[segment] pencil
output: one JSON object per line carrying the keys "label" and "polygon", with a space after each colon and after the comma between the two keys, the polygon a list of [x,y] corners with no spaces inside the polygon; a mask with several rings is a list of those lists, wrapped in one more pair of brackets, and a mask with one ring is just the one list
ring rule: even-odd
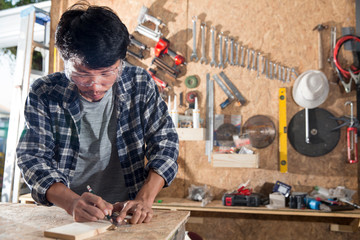
{"label": "pencil", "polygon": [[[91,185],[87,185],[87,188],[90,193],[95,194],[91,187],[89,186]],[[111,218],[109,214],[107,214],[106,217],[110,222]]]}

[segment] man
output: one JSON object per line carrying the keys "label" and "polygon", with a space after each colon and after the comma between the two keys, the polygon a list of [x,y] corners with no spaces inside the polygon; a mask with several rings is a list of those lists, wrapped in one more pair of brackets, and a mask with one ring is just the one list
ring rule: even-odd
{"label": "man", "polygon": [[[124,61],[129,40],[129,35],[125,26],[112,10],[105,7],[91,6],[87,4],[76,4],[62,15],[56,31],[55,43],[64,61],[65,71],[61,73],[55,73],[37,80],[32,84],[25,107],[26,131],[17,148],[18,164],[36,202],[50,206],[54,204],[64,209],[74,217],[75,221],[95,221],[116,211],[121,212],[116,221],[121,222],[127,214],[133,214],[130,222],[134,224],[151,221],[152,215],[151,205],[159,191],[170,184],[177,174],[178,137],[164,101],[160,97],[154,82],[144,69],[125,66]],[[94,194],[87,192],[87,185],[92,187]],[[146,167],[144,160],[145,156],[147,160]]]}

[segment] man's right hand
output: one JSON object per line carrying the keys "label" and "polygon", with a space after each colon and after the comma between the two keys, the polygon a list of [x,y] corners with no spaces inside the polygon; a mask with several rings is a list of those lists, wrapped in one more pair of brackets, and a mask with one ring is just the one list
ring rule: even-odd
{"label": "man's right hand", "polygon": [[100,197],[91,193],[85,192],[77,199],[73,201],[72,211],[72,215],[75,221],[77,222],[81,222],[96,221],[102,219],[104,219],[105,215],[109,215],[111,216],[113,208],[112,204],[109,203],[104,200]]}
{"label": "man's right hand", "polygon": [[83,222],[96,221],[104,218],[107,214],[112,215],[113,205],[107,202],[100,197],[91,193],[85,192],[80,196],[61,183],[54,183],[47,191],[46,196],[48,201],[66,210],[68,214],[72,215],[75,221],[79,222]]}

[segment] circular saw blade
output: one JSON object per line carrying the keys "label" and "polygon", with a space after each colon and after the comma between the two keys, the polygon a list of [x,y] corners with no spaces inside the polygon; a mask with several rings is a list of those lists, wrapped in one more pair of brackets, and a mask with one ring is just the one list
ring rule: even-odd
{"label": "circular saw blade", "polygon": [[263,115],[255,115],[247,120],[244,125],[243,128],[243,133],[248,135],[250,139],[251,145],[256,148],[264,148],[268,146],[274,141],[276,134],[275,126],[271,119]]}
{"label": "circular saw blade", "polygon": [[220,146],[226,146],[230,147],[233,146],[233,135],[238,135],[238,129],[232,124],[229,123],[225,123],[219,126],[219,127],[216,131],[216,140],[219,142]]}
{"label": "circular saw blade", "polygon": [[331,130],[338,126],[338,122],[330,117],[334,117],[331,113],[324,109],[320,108],[315,108],[313,109],[308,109],[309,113],[308,121],[309,125],[309,133],[310,143],[306,143],[305,138],[305,109],[298,112],[294,115],[290,122],[288,126],[288,131],[287,135],[291,145],[296,151],[304,155],[311,157],[315,157],[324,155],[328,153],[333,150],[336,146],[340,138],[340,129]]}

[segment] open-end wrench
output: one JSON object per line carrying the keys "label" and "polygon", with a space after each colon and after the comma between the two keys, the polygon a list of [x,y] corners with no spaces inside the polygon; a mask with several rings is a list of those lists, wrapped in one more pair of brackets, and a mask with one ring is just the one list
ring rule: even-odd
{"label": "open-end wrench", "polygon": [[286,73],[285,68],[283,65],[281,69],[282,73],[282,81],[285,82],[285,77]]}
{"label": "open-end wrench", "polygon": [[286,68],[287,72],[286,82],[290,82],[290,76],[291,72],[290,68],[286,67],[288,68]]}
{"label": "open-end wrench", "polygon": [[246,52],[247,54],[247,70],[250,70],[251,68],[250,53],[251,50],[248,48]]}
{"label": "open-end wrench", "polygon": [[266,60],[264,54],[261,59],[261,68],[262,66],[261,74],[265,74],[265,62]]}
{"label": "open-end wrench", "polygon": [[218,67],[220,68],[224,68],[223,60],[222,45],[223,32],[222,31],[219,35],[219,62]]}
{"label": "open-end wrench", "polygon": [[269,74],[268,63],[268,59],[265,59],[265,66],[266,78],[269,79]]}
{"label": "open-end wrench", "polygon": [[228,48],[228,42],[229,40],[227,36],[226,35],[224,39],[225,49],[225,59],[224,64],[229,63],[229,60],[228,51],[229,53]]}
{"label": "open-end wrench", "polygon": [[277,64],[275,63],[273,63],[273,78],[276,79],[277,69]]}
{"label": "open-end wrench", "polygon": [[269,67],[268,65],[269,69],[269,78],[272,79],[273,79],[273,65],[272,61],[269,61]]}
{"label": "open-end wrench", "polygon": [[198,61],[198,58],[196,50],[196,26],[197,16],[193,16],[192,20],[193,24],[193,49],[192,53],[190,57],[190,61],[192,61],[194,59],[195,62]]}
{"label": "open-end wrench", "polygon": [[241,65],[239,66],[244,67],[245,67],[245,61],[244,63],[245,53],[245,47],[243,46],[240,47],[241,51]]}
{"label": "open-end wrench", "polygon": [[281,80],[281,66],[279,63],[278,68],[278,80]]}
{"label": "open-end wrench", "polygon": [[256,57],[256,61],[257,67],[256,65],[257,73],[257,79],[259,77],[260,71],[260,57],[261,53],[259,52],[258,52]]}
{"label": "open-end wrench", "polygon": [[201,23],[201,42],[202,56],[200,60],[201,65],[202,64],[204,63],[207,64],[208,62],[208,61],[206,57],[205,44],[206,44],[205,41],[205,31],[206,25],[205,23]]}
{"label": "open-end wrench", "polygon": [[215,58],[216,58],[215,53],[215,28],[213,25],[210,30],[211,34],[212,48],[212,58],[210,62],[210,66],[212,67],[216,67],[217,65]]}
{"label": "open-end wrench", "polygon": [[256,72],[256,64],[255,66],[256,60],[256,54],[255,50],[252,50],[252,66],[251,70],[255,70]]}
{"label": "open-end wrench", "polygon": [[234,39],[232,38],[230,38],[230,65],[234,65]]}
{"label": "open-end wrench", "polygon": [[238,66],[239,64],[239,48],[238,50],[239,43],[237,42],[235,42],[235,46],[236,58],[235,65]]}

